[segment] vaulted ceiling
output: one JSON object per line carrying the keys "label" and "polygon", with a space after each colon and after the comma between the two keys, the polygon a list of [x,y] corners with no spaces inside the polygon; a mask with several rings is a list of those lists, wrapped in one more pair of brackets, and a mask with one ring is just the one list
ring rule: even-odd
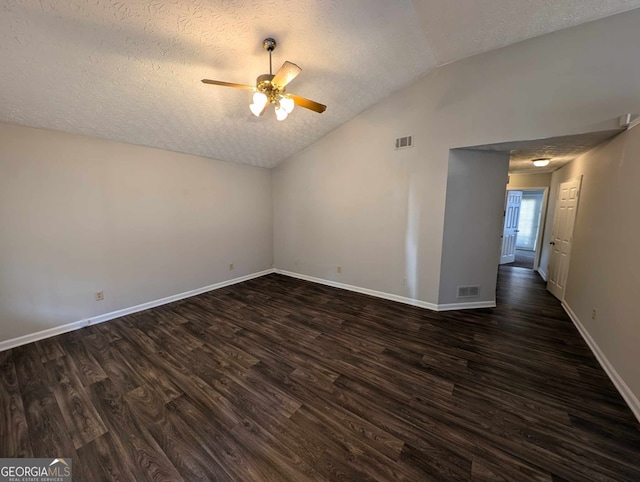
{"label": "vaulted ceiling", "polygon": [[[293,155],[393,92],[440,65],[546,33],[638,7],[640,0],[396,0],[193,0],[189,1],[131,0],[4,0],[0,7],[0,121],[59,130],[219,159],[270,167]],[[272,111],[257,119],[249,113],[250,92],[205,85],[199,79],[208,78],[253,85],[257,76],[268,71],[268,58],[260,43],[268,35],[279,41],[274,56],[274,70],[286,59],[299,65],[304,71],[288,86],[290,91],[328,105],[327,111],[320,115],[298,107],[284,122],[277,122]]]}

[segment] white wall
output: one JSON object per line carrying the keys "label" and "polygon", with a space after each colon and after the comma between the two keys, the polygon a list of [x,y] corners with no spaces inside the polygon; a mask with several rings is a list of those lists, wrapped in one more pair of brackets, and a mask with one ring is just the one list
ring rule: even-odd
{"label": "white wall", "polygon": [[[439,68],[366,111],[276,168],[273,175],[275,262],[278,268],[437,303],[439,294],[449,148],[560,136],[616,128],[620,113],[640,111],[640,63],[635,61],[640,40],[640,9],[541,37]],[[414,134],[415,148],[394,152],[395,137]],[[447,223],[466,223],[467,219],[447,219]],[[342,275],[335,272],[335,265],[343,265]],[[402,286],[405,278],[411,279],[413,284]]]}
{"label": "white wall", "polygon": [[[500,258],[501,238],[503,227],[503,214],[509,159],[509,152],[499,152],[455,149],[451,151],[449,161],[440,283],[439,305],[489,302],[487,306],[495,306],[495,301],[497,274]],[[463,285],[480,285],[480,294],[478,298],[457,298],[457,287]],[[467,219],[464,223],[452,220]]]}
{"label": "white wall", "polygon": [[[272,256],[271,174],[269,170],[85,137],[0,123],[0,341],[39,331],[154,300],[270,268]],[[105,301],[95,302],[93,293],[104,289]]]}
{"label": "white wall", "polygon": [[[640,205],[640,126],[618,136],[604,145],[580,157],[553,174],[551,192],[555,200],[559,184],[582,175],[582,183],[565,296],[565,302],[574,313],[620,376],[635,395],[637,401],[640,397],[640,309],[638,305],[640,290],[640,216],[638,212]],[[550,206],[548,225],[552,225],[553,212]],[[592,320],[592,309],[597,309],[596,319]],[[636,404],[636,413],[640,418],[640,404]]]}

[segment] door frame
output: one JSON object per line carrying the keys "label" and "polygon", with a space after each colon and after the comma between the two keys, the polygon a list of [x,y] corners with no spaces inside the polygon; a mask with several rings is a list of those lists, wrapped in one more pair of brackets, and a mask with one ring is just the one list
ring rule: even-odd
{"label": "door frame", "polygon": [[[538,234],[536,242],[533,270],[539,273],[539,266],[541,255],[544,235],[546,228],[547,215],[548,205],[550,186],[545,186],[543,187],[536,187],[516,188],[516,187],[506,190],[505,199],[505,206],[509,190],[510,191],[543,191],[542,205],[540,223],[538,229]],[[546,272],[543,278],[546,282]]]}

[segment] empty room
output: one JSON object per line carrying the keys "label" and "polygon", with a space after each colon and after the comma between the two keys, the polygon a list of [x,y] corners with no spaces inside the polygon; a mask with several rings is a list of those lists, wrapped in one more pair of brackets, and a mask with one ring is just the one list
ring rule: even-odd
{"label": "empty room", "polygon": [[640,217],[640,0],[486,0],[150,1],[0,0],[0,481],[236,481],[371,480],[640,481]]}

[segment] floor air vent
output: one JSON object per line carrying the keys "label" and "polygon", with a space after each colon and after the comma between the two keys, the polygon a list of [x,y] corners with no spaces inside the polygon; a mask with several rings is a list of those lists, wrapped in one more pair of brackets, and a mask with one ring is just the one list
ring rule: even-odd
{"label": "floor air vent", "polygon": [[480,286],[476,285],[470,286],[457,286],[457,298],[471,298],[479,296],[479,292]]}
{"label": "floor air vent", "polygon": [[412,140],[412,136],[408,136],[399,138],[396,139],[395,148],[396,150],[401,149],[409,148],[413,146]]}

